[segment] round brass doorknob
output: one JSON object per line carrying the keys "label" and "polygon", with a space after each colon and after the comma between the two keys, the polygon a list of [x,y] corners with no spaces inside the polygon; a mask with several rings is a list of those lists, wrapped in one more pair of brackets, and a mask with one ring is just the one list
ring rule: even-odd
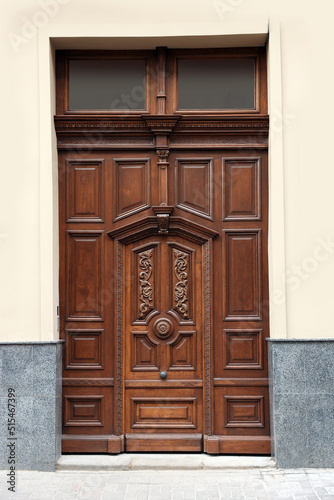
{"label": "round brass doorknob", "polygon": [[167,372],[166,371],[162,371],[160,372],[160,376],[162,379],[166,379],[167,377]]}

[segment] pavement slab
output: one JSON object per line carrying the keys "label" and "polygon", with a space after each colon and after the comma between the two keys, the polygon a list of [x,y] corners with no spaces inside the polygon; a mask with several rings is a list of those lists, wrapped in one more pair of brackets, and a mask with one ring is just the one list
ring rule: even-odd
{"label": "pavement slab", "polygon": [[[194,456],[185,456],[184,467],[182,469],[182,455],[164,457],[160,456],[156,461],[156,455],[144,456],[144,461],[137,455],[124,457],[117,462],[113,456],[103,457],[90,456],[66,457],[55,472],[16,471],[15,493],[8,490],[6,471],[0,471],[0,500],[29,500],[162,500],[318,500],[334,500],[334,469],[303,469],[283,470],[275,468],[271,459],[263,457],[215,457],[218,461],[210,460],[208,468],[201,455],[191,462]],[[175,468],[165,467],[166,462],[175,464]]]}

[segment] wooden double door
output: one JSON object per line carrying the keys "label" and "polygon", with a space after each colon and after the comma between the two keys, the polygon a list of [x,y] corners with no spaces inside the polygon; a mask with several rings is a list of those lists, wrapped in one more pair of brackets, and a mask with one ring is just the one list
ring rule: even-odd
{"label": "wooden double door", "polygon": [[170,123],[160,117],[159,135],[163,126],[168,127],[169,138],[163,148],[152,139],[152,131],[146,131],[139,149],[131,130],[128,147],[104,137],[100,141],[87,133],[79,148],[68,131],[64,117],[56,123],[59,143],[60,265],[60,307],[62,336],[65,340],[63,384],[63,452],[182,451],[217,453],[270,453],[266,339],[268,335],[267,208],[267,145],[254,133],[253,144],[240,145],[240,135],[214,142],[210,137],[205,145],[201,134],[189,137],[179,134],[177,128],[170,134]]}

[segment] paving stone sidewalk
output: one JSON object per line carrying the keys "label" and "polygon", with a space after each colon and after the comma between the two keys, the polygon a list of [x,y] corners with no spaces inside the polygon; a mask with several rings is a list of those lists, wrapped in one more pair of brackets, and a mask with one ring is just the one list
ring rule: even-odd
{"label": "paving stone sidewalk", "polygon": [[305,469],[281,470],[274,468],[257,468],[259,469],[185,470],[166,470],[88,471],[74,471],[59,470],[54,473],[48,472],[17,471],[15,494],[7,490],[7,471],[0,471],[0,499],[27,500],[66,500],[75,499],[98,500],[234,500],[265,500],[269,499],[284,500],[334,500],[334,469]]}

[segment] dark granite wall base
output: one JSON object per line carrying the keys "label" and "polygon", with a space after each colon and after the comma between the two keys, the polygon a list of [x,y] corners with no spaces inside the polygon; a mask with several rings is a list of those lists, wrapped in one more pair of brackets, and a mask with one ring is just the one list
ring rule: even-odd
{"label": "dark granite wall base", "polygon": [[308,340],[282,340],[268,339],[270,395],[272,447],[272,454],[276,461],[276,465],[281,468],[319,467],[330,468],[334,466],[334,339]]}
{"label": "dark granite wall base", "polygon": [[62,361],[62,341],[54,341],[52,342],[24,342],[0,343],[0,469],[4,470],[8,469],[8,445],[11,439],[7,428],[8,412],[8,389],[12,387],[15,391],[16,406],[15,411],[15,438],[16,470],[34,470],[53,471],[61,453],[61,405]]}

